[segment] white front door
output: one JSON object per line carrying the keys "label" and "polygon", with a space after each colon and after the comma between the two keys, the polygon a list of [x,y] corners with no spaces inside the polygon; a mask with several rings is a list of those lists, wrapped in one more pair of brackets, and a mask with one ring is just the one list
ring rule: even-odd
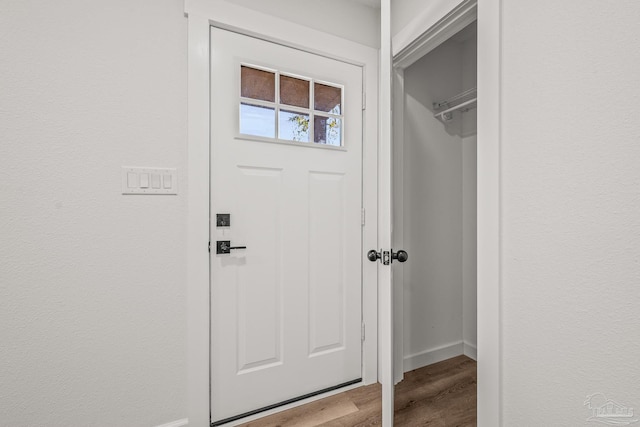
{"label": "white front door", "polygon": [[[362,67],[240,34],[211,27],[211,415],[213,423],[220,423],[255,411],[361,379],[362,265]],[[224,225],[217,226],[217,214],[229,214]]]}

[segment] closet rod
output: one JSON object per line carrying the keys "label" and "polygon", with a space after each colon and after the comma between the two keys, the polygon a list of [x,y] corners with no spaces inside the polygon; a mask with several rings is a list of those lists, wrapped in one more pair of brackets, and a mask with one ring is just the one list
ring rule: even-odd
{"label": "closet rod", "polygon": [[434,109],[438,109],[452,105],[456,101],[467,97],[471,95],[475,96],[477,92],[477,88],[473,87],[454,96],[444,101],[434,103]]}
{"label": "closet rod", "polygon": [[[444,117],[445,115],[454,111],[462,109],[472,104],[477,102],[477,98],[473,98],[473,99],[467,101],[450,108],[442,111],[435,114],[434,115],[437,119],[439,116],[441,120],[451,120]],[[473,108],[473,106],[472,105],[469,109]]]}

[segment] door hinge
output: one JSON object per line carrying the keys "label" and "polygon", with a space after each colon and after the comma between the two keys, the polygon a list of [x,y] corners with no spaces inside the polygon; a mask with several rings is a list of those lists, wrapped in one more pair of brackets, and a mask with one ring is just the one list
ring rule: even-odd
{"label": "door hinge", "polygon": [[364,91],[362,94],[362,110],[366,110],[366,94]]}
{"label": "door hinge", "polygon": [[366,221],[366,213],[365,208],[362,208],[361,211],[361,225],[364,226]]}
{"label": "door hinge", "polygon": [[365,324],[363,322],[361,325],[361,340],[364,341],[365,341],[366,332],[365,328]]}
{"label": "door hinge", "polygon": [[208,251],[210,254],[211,250],[211,243],[209,240],[208,245]]}

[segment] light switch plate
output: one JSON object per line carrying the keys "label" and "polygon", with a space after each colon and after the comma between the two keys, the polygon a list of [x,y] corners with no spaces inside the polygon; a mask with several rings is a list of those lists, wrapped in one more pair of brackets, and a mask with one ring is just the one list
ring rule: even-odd
{"label": "light switch plate", "polygon": [[159,168],[137,167],[130,167],[122,166],[122,194],[155,194],[174,195],[178,194],[177,168]]}

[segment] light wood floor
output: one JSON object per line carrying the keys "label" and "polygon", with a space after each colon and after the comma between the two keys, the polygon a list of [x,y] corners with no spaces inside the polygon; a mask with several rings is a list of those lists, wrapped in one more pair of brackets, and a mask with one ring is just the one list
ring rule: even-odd
{"label": "light wood floor", "polygon": [[[454,358],[406,373],[403,381],[396,386],[394,426],[476,426],[476,381],[477,377],[476,362],[465,356],[459,356]],[[355,389],[257,420],[242,425],[242,427],[310,427],[317,426],[352,427],[377,426],[381,425],[381,388],[376,384]]]}

